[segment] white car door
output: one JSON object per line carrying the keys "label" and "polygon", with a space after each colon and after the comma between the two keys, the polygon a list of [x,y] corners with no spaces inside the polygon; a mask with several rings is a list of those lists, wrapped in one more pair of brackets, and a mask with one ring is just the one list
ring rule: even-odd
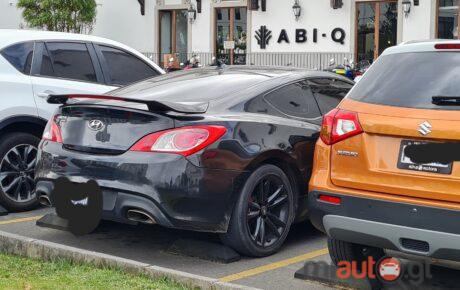
{"label": "white car door", "polygon": [[77,42],[50,41],[45,43],[41,42],[36,43],[36,48],[35,53],[38,55],[34,59],[31,77],[36,105],[38,110],[38,115],[46,119],[50,118],[57,107],[57,105],[48,104],[46,100],[47,96],[53,94],[102,94],[117,88],[116,86],[109,86],[105,84],[103,75],[93,47],[91,43]]}

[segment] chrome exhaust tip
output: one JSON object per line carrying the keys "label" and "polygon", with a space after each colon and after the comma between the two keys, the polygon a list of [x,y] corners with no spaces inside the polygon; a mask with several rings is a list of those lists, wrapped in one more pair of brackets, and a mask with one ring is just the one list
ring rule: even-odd
{"label": "chrome exhaust tip", "polygon": [[126,218],[131,221],[143,223],[148,224],[156,224],[156,222],[154,218],[145,212],[141,210],[136,209],[132,209],[127,211]]}
{"label": "chrome exhaust tip", "polygon": [[49,198],[46,194],[43,194],[38,197],[38,199],[39,203],[44,206],[49,207],[51,207],[52,206]]}

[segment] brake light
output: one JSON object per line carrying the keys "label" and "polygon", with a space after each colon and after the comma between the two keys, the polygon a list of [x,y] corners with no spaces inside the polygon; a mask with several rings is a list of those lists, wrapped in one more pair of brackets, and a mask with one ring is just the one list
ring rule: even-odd
{"label": "brake light", "polygon": [[195,126],[183,127],[159,132],[148,135],[144,137],[131,147],[130,151],[149,152],[158,152],[179,154],[185,156],[191,155],[207,147],[215,142],[227,132],[227,128],[220,126],[212,126],[204,125],[202,126]]}
{"label": "brake light", "polygon": [[61,143],[63,142],[61,132],[61,130],[59,126],[59,120],[61,116],[60,115],[56,115],[50,119],[47,124],[45,128],[44,132],[42,136],[42,140],[44,140],[52,142]]}
{"label": "brake light", "polygon": [[460,49],[460,44],[456,43],[444,43],[442,44],[437,44],[435,45],[435,49],[444,50],[442,49],[446,50],[453,49],[453,50],[458,49]]}
{"label": "brake light", "polygon": [[331,145],[351,137],[362,133],[363,131],[358,119],[358,116],[356,112],[347,111],[338,109],[334,109],[325,115],[324,114],[320,136],[323,142],[328,145]]}
{"label": "brake light", "polygon": [[320,195],[318,199],[319,201],[336,205],[340,205],[341,203],[341,199],[342,198],[328,195]]}

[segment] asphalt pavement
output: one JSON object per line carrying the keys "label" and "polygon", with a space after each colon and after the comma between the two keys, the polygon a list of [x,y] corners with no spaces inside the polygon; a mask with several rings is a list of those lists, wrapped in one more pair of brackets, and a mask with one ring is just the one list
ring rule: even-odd
{"label": "asphalt pavement", "polygon": [[[344,288],[337,285],[328,285],[310,280],[306,281],[294,278],[295,272],[302,268],[306,262],[320,261],[330,263],[330,259],[326,247],[326,237],[307,222],[294,225],[284,246],[279,253],[269,257],[256,259],[243,257],[238,261],[227,264],[194,257],[171,250],[172,246],[178,241],[191,241],[198,246],[203,242],[204,252],[210,244],[220,245],[218,235],[168,229],[153,225],[142,225],[136,226],[126,225],[110,222],[102,222],[95,232],[88,235],[77,237],[69,232],[36,226],[36,221],[48,213],[53,213],[55,209],[43,208],[31,212],[15,213],[0,217],[0,230],[34,239],[48,241],[91,251],[99,252],[153,265],[164,267],[219,280],[223,282],[227,282],[264,289],[287,289],[291,290],[302,289],[329,289]],[[435,279],[428,284],[424,284],[417,287],[419,289],[459,289],[456,285],[460,284],[460,271],[451,269],[455,267],[460,270],[460,264],[455,263],[447,264],[450,268],[436,267],[435,272]],[[401,289],[392,287],[387,289]]]}
{"label": "asphalt pavement", "polygon": [[329,261],[326,248],[326,238],[307,222],[295,225],[288,238],[285,245],[279,253],[266,258],[255,259],[242,257],[239,261],[226,264],[170,252],[171,244],[180,239],[187,239],[195,241],[203,241],[207,243],[219,243],[218,235],[168,229],[157,226],[143,225],[135,226],[119,224],[111,222],[102,222],[96,231],[89,235],[77,237],[68,232],[36,226],[36,221],[46,214],[55,211],[49,208],[42,208],[37,210],[23,213],[16,213],[0,217],[0,230],[35,239],[49,241],[79,248],[103,253],[168,268],[229,282],[264,289],[335,289],[316,282],[308,282],[294,278],[295,272],[301,268],[306,261]]}

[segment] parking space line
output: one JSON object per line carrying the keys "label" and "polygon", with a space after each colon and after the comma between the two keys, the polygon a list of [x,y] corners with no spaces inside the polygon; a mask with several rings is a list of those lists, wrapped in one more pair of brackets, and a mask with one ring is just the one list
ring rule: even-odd
{"label": "parking space line", "polygon": [[318,257],[325,255],[329,252],[327,248],[322,249],[318,250],[301,255],[291,258],[283,260],[262,266],[251,269],[238,273],[223,277],[219,279],[222,282],[230,282],[246,278],[260,274],[266,272],[286,267],[290,265],[298,263]]}
{"label": "parking space line", "polygon": [[44,216],[34,216],[30,217],[20,218],[8,220],[2,221],[0,221],[0,225],[4,225],[9,224],[18,223],[31,221],[35,221],[43,217]]}

